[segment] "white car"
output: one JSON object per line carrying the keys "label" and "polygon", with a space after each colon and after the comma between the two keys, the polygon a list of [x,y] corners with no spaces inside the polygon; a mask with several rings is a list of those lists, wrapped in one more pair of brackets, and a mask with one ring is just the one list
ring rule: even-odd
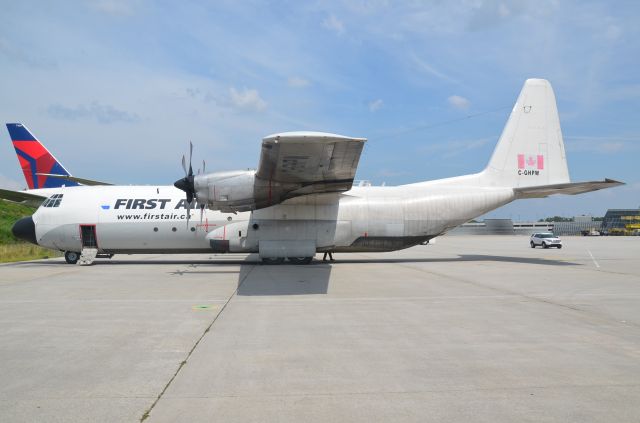
{"label": "white car", "polygon": [[530,244],[531,248],[535,248],[537,246],[541,246],[545,248],[553,247],[562,248],[562,243],[561,239],[552,233],[548,232],[543,233],[536,233],[532,234],[530,240]]}

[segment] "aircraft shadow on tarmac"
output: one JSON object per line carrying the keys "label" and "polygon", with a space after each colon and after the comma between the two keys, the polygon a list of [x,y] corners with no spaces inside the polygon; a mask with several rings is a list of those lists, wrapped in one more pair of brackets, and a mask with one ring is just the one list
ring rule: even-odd
{"label": "aircraft shadow on tarmac", "polygon": [[[238,274],[237,295],[242,296],[322,295],[327,293],[332,267],[347,264],[395,264],[428,263],[493,262],[530,264],[545,266],[578,266],[583,264],[574,262],[531,257],[516,257],[485,255],[460,255],[456,257],[424,258],[357,258],[351,259],[338,256],[336,261],[328,263],[317,260],[308,265],[262,265],[254,254],[242,260],[200,260],[194,261],[187,258],[183,260],[95,260],[94,265],[182,265],[186,268],[170,271],[172,275],[187,276],[193,274]],[[63,261],[59,260],[53,261],[39,261],[16,263],[11,264],[17,266],[70,266]]]}
{"label": "aircraft shadow on tarmac", "polygon": [[310,265],[256,265],[252,263],[243,264],[239,273],[237,295],[242,296],[267,296],[290,295],[315,295],[327,293],[332,266],[321,261]]}
{"label": "aircraft shadow on tarmac", "polygon": [[238,289],[237,294],[241,296],[311,295],[327,293],[332,267],[344,264],[363,264],[367,263],[376,264],[426,263],[457,262],[505,262],[553,266],[576,266],[582,264],[565,261],[525,257],[511,257],[484,255],[461,255],[457,257],[417,259],[413,258],[383,259],[342,259],[329,263],[315,261],[308,265],[302,266],[286,265],[264,266],[251,259],[247,259],[241,267],[238,279]]}
{"label": "aircraft shadow on tarmac", "polygon": [[376,259],[371,258],[361,259],[340,259],[333,264],[348,263],[414,263],[428,263],[483,262],[501,262],[531,264],[550,266],[576,266],[581,264],[568,261],[556,260],[539,258],[525,257],[496,256],[492,255],[459,255],[456,257],[420,258],[398,258]]}
{"label": "aircraft shadow on tarmac", "polygon": [[[460,255],[456,257],[418,258],[358,258],[350,259],[341,257],[332,262],[323,262],[317,259],[308,265],[297,266],[288,264],[267,266],[261,264],[259,260],[252,255],[245,259],[229,260],[200,260],[194,261],[187,258],[183,260],[165,260],[161,259],[145,260],[124,260],[112,259],[106,260],[98,259],[92,265],[187,265],[191,267],[208,266],[217,266],[258,265],[263,269],[270,268],[280,269],[285,268],[306,269],[320,267],[329,267],[344,264],[364,264],[422,263],[487,262],[503,262],[532,264],[552,266],[577,266],[583,264],[569,261],[527,257],[517,257],[486,255]],[[59,260],[40,260],[34,261],[6,263],[10,266],[69,266],[66,262]],[[229,271],[229,273],[237,273],[237,271]],[[220,271],[210,273],[223,273]]]}

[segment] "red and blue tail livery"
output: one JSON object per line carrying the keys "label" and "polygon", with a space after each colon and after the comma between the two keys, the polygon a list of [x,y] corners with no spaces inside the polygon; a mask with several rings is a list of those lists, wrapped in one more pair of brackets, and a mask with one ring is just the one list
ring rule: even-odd
{"label": "red and blue tail livery", "polygon": [[51,154],[23,124],[19,123],[7,123],[6,125],[8,130],[27,184],[29,189],[50,188],[54,188],[64,186],[75,186],[79,185],[77,182],[49,176],[45,174],[50,174],[66,176],[71,176],[61,163]]}

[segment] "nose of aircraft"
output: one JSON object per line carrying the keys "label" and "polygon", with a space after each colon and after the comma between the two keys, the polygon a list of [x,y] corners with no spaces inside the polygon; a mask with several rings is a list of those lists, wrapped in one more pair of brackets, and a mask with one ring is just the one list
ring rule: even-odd
{"label": "nose of aircraft", "polygon": [[15,237],[23,240],[37,245],[35,227],[32,217],[26,217],[19,220],[14,224],[12,228],[12,232]]}

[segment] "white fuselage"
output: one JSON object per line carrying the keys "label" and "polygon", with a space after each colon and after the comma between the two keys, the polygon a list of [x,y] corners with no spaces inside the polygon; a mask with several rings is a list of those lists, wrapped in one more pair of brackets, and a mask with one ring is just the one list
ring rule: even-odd
{"label": "white fuselage", "polygon": [[172,186],[105,186],[62,188],[63,198],[58,207],[40,207],[33,216],[38,245],[66,251],[82,251],[80,225],[94,225],[98,250],[105,253],[184,253],[212,251],[212,240],[230,241],[230,252],[257,252],[270,243],[280,244],[304,242],[316,251],[391,251],[419,244],[469,220],[512,201],[515,197],[512,188],[482,186],[480,174],[394,187],[355,187],[344,194],[328,194],[298,197],[268,208],[234,214],[203,209],[201,221],[199,208],[192,209],[188,225],[184,193]]}

